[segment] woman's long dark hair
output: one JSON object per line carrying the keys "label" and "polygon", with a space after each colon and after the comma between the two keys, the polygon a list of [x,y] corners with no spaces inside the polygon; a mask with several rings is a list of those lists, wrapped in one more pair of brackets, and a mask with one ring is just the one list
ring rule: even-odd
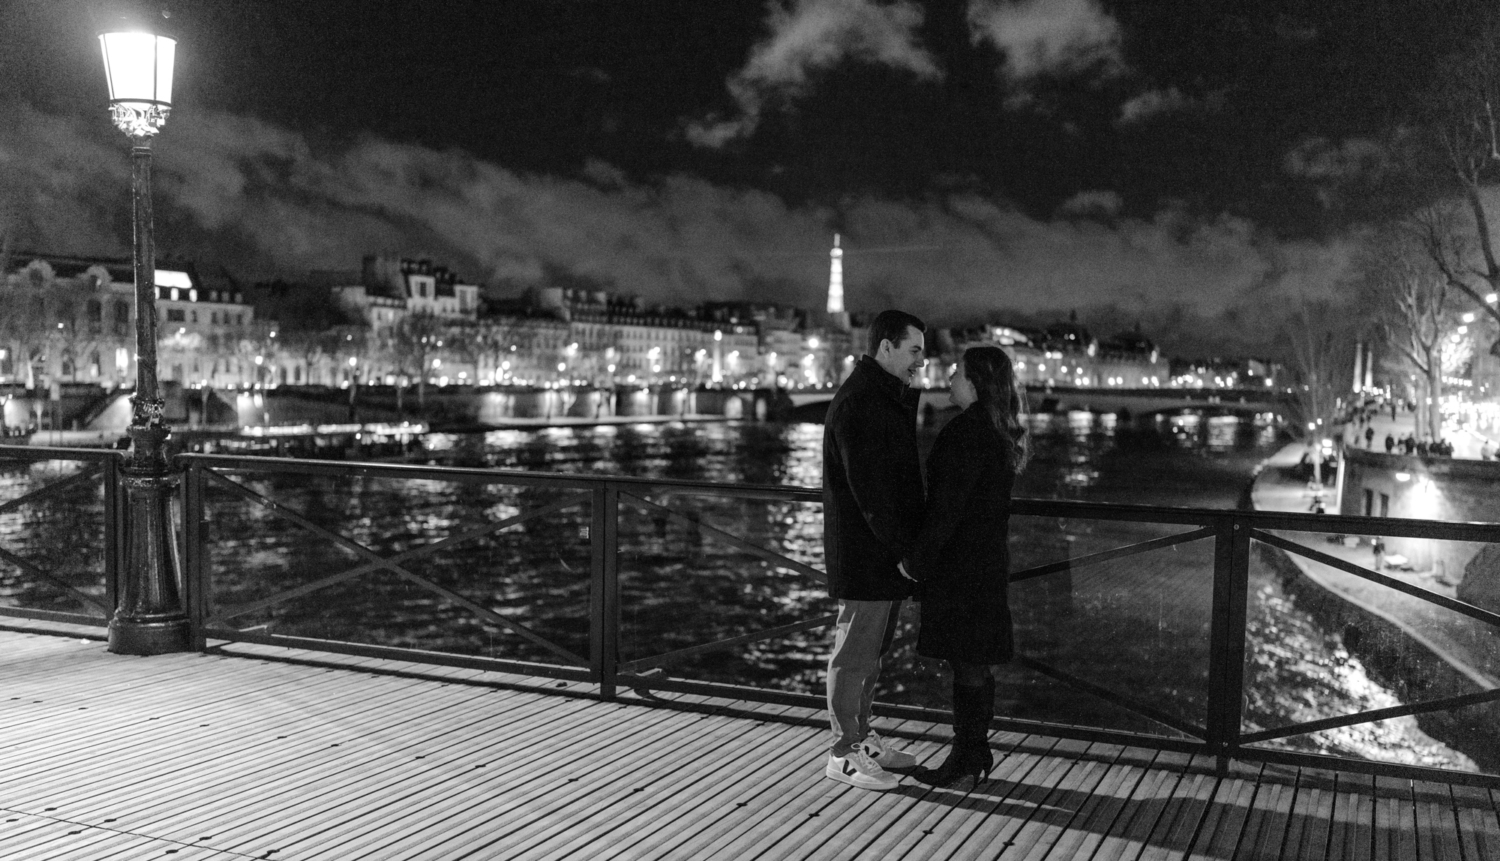
{"label": "woman's long dark hair", "polygon": [[1009,445],[1008,460],[1016,472],[1022,472],[1029,458],[1029,447],[1026,429],[1019,418],[1025,408],[1024,391],[1018,384],[1011,359],[1002,348],[990,346],[967,348],[962,357],[965,375],[975,388],[978,405],[987,413],[996,428]]}

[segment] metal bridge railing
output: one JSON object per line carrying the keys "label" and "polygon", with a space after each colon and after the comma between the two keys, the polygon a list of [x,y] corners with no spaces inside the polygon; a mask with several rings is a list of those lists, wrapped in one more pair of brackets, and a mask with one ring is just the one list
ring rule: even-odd
{"label": "metal bridge railing", "polygon": [[89,625],[106,626],[116,604],[118,578],[124,559],[123,521],[124,493],[120,479],[123,453],[105,450],[0,446],[0,615]]}
{"label": "metal bridge railing", "polygon": [[[822,708],[816,684],[785,685],[738,677],[746,653],[765,665],[807,665],[826,652],[832,605],[822,594],[819,492],[810,489],[417,466],[182,454],[183,585],[196,644],[242,641],[520,673],[592,683],[604,699],[629,686]],[[1286,746],[1331,730],[1402,718],[1489,708],[1500,699],[1500,687],[1486,681],[1405,703],[1261,727],[1247,723],[1247,611],[1256,552],[1294,555],[1488,629],[1500,627],[1500,615],[1321,549],[1316,542],[1328,535],[1500,543],[1500,524],[1168,508],[1016,499],[1012,522],[1046,526],[1013,531],[1013,604],[1043,629],[1062,622],[1098,636],[1088,644],[1097,658],[1115,636],[1158,636],[1155,664],[1099,673],[1072,659],[1066,646],[1021,650],[1019,667],[1136,719],[1128,728],[1074,719],[1001,717],[997,727],[1231,757],[1500,785],[1496,776],[1317,753],[1318,745]],[[103,596],[72,595],[96,606],[111,600],[120,558],[118,457],[112,453],[0,448],[0,466],[51,460],[77,461],[81,472],[0,500],[0,516],[92,481],[101,486]],[[9,546],[0,527],[0,559],[27,577],[51,583],[57,576]],[[918,699],[878,705],[888,715],[944,721],[947,715]],[[1030,595],[1064,595],[1067,607],[1054,617],[1026,604]],[[8,606],[6,614],[64,618],[53,610]],[[1138,618],[1154,601],[1162,608],[1155,619]],[[1166,556],[1188,568],[1160,566]],[[1158,691],[1148,680],[1170,676]]]}

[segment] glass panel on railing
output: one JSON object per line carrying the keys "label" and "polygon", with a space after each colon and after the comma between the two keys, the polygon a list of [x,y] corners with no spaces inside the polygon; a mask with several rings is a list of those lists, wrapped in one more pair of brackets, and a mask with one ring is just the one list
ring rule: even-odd
{"label": "glass panel on railing", "polygon": [[[214,585],[214,616],[234,612],[223,624],[277,634],[551,664],[583,663],[588,658],[591,506],[587,492],[566,488],[524,487],[445,480],[278,474],[244,479],[248,488],[292,510],[318,528],[308,528],[211,483],[209,549]],[[550,506],[554,509],[497,530],[497,526]],[[391,560],[403,570],[395,570],[377,560]]]}
{"label": "glass panel on railing", "polygon": [[0,504],[13,503],[0,512],[0,607],[79,614],[102,623],[108,618],[105,578],[105,525],[102,464],[63,460],[29,461],[17,459],[0,459]]}
{"label": "glass panel on railing", "polygon": [[[1313,722],[1470,694],[1500,686],[1500,628],[1434,600],[1452,599],[1500,613],[1500,545],[1420,538],[1279,531],[1274,534],[1328,560],[1253,541],[1247,625],[1245,732],[1252,735]],[[1500,772],[1500,705],[1492,702],[1260,741],[1261,746],[1455,769]],[[1354,572],[1330,563],[1332,559],[1359,568]],[[1378,563],[1379,574],[1401,587],[1372,577]]]}
{"label": "glass panel on railing", "polygon": [[[689,490],[643,488],[637,493],[622,493],[620,503],[621,661],[643,661],[638,671],[658,669],[670,677],[805,692],[820,692],[830,627],[788,631],[766,639],[754,640],[754,634],[819,618],[836,610],[823,584],[821,503],[791,499],[742,499]],[[657,664],[648,659],[742,637],[753,639],[731,646],[666,657]]]}
{"label": "glass panel on railing", "polygon": [[1012,572],[1019,575],[1032,568],[1073,560],[1065,569],[1012,583],[1010,597],[1019,653],[1053,671],[1013,664],[1005,668],[996,713],[1018,718],[1174,736],[1189,735],[1206,723],[1214,545],[1211,536],[1091,563],[1088,557],[1190,532],[1196,527],[1143,523],[1015,516],[1011,523]]}

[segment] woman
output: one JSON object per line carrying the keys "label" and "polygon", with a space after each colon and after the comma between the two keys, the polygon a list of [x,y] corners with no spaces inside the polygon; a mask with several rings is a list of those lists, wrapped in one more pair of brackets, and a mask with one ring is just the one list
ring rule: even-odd
{"label": "woman", "polygon": [[950,785],[963,779],[984,780],[994,764],[987,741],[996,685],[990,666],[1010,661],[1013,653],[1012,624],[1007,595],[1009,570],[1008,525],[1012,487],[1028,456],[1027,438],[1021,422],[1022,398],[1009,356],[998,347],[977,347],[966,350],[951,382],[950,399],[963,410],[942,429],[928,458],[926,523],[912,555],[913,575],[921,584],[921,622],[916,650],[923,656],[949,661],[953,677],[954,740],[950,753],[931,780],[938,785]]}

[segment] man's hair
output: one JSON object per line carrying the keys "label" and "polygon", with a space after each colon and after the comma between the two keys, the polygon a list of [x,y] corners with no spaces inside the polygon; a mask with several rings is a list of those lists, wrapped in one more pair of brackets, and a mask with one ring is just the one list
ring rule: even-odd
{"label": "man's hair", "polygon": [[882,341],[887,339],[895,346],[906,336],[908,328],[914,328],[925,334],[925,325],[922,320],[911,314],[902,311],[891,309],[882,312],[875,317],[870,326],[868,353],[872,356],[876,354]]}

